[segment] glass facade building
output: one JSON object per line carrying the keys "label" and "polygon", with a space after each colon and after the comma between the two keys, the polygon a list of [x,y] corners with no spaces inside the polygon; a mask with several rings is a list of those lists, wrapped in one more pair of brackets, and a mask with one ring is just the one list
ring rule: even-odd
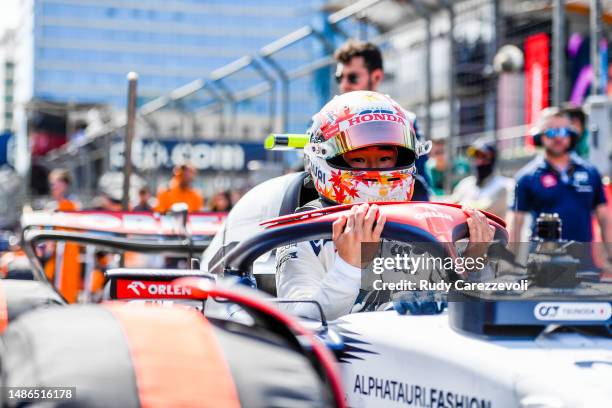
{"label": "glass facade building", "polygon": [[[245,0],[237,2],[206,0],[152,0],[142,1],[108,0],[33,0],[31,10],[33,21],[33,98],[61,102],[107,103],[122,107],[125,103],[125,77],[127,72],[134,70],[140,74],[139,92],[140,102],[160,96],[244,55],[251,54],[260,47],[311,21],[318,11],[317,2],[302,0],[288,2],[280,0]],[[311,58],[309,49],[297,49],[287,57],[303,62]]]}
{"label": "glass facade building", "polygon": [[[322,21],[324,17],[321,11],[324,0],[243,0],[236,2],[217,0],[25,0],[20,2],[20,14],[15,43],[15,104],[24,107],[34,101],[64,104],[104,104],[120,111],[126,107],[126,74],[133,70],[139,73],[138,106],[199,78],[205,78],[216,69],[246,55],[253,55],[263,46],[305,25]],[[304,131],[312,114],[329,94],[322,95],[313,74],[292,82],[288,125],[290,131]],[[311,40],[298,43],[279,53],[279,60],[285,69],[302,66],[323,55],[321,44]],[[15,111],[14,126],[19,137],[18,152],[27,155],[28,131],[26,108]],[[266,115],[270,107],[267,97],[259,97],[240,103],[236,109],[257,119],[257,115]],[[261,76],[251,70],[226,80],[228,88],[238,91],[262,82]],[[243,137],[245,126],[239,125],[235,137]]]}

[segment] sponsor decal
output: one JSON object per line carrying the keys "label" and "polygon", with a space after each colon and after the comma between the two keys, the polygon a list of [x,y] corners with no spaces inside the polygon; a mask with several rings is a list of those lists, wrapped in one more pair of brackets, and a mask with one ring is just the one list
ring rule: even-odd
{"label": "sponsor decal", "polygon": [[584,171],[576,171],[574,174],[574,179],[576,182],[581,183],[588,182],[588,173]]}
{"label": "sponsor decal", "polygon": [[587,172],[583,171],[576,171],[573,176],[573,186],[577,193],[591,193],[593,190],[592,186],[589,183],[589,176]]}
{"label": "sponsor decal", "polygon": [[547,321],[608,321],[612,316],[612,307],[610,303],[602,302],[541,302],[536,305],[534,309],[534,315],[538,320]]}
{"label": "sponsor decal", "polygon": [[340,130],[344,130],[355,125],[372,121],[381,121],[396,122],[405,127],[405,122],[404,118],[394,114],[386,113],[367,113],[363,114],[357,115],[351,118],[340,123]]}
{"label": "sponsor decal", "polygon": [[[245,142],[225,143],[220,143],[216,141],[204,141],[191,143],[178,140],[168,140],[159,141],[147,139],[136,139],[132,151],[132,160],[134,167],[140,170],[145,170],[163,168],[169,168],[188,161],[201,171],[244,171],[248,162],[252,160],[265,160],[265,151],[260,143]],[[122,141],[116,140],[111,143],[109,150],[109,162],[112,169],[122,169],[125,162],[125,147]]]}
{"label": "sponsor decal", "polygon": [[554,175],[550,174],[547,174],[542,176],[540,180],[543,187],[545,188],[549,188],[553,187],[557,185],[557,179]]}
{"label": "sponsor decal", "polygon": [[90,214],[78,215],[78,218],[73,218],[73,214],[67,212],[64,216],[69,220],[71,219],[78,220],[79,228],[89,229],[87,228],[95,229],[102,225],[109,229],[116,229],[121,228],[122,222],[120,218],[114,215],[104,214]]}
{"label": "sponsor decal", "polygon": [[[54,214],[52,219],[53,226],[65,228],[88,229],[108,232],[165,235],[177,234],[177,226],[176,217],[170,216],[159,216],[152,214],[139,214],[120,212],[109,214],[104,212],[90,211],[70,212]],[[193,235],[214,235],[226,217],[226,213],[188,214],[188,228]]]}
{"label": "sponsor decal", "polygon": [[590,193],[594,190],[593,189],[592,187],[588,185],[574,184],[575,191],[579,193]]}
{"label": "sponsor decal", "polygon": [[315,240],[309,242],[316,256],[318,256],[320,252],[324,245],[328,242],[332,242],[332,240],[330,239],[323,239],[319,240]]}
{"label": "sponsor decal", "polygon": [[281,248],[277,252],[276,270],[279,271],[283,269],[286,262],[291,259],[297,259],[297,244],[294,243]]}
{"label": "sponsor decal", "polygon": [[124,303],[126,307],[142,305],[151,305],[159,307],[168,308],[181,308],[187,310],[196,310],[202,312],[203,310],[203,304],[201,301],[191,300],[183,300],[179,301],[171,300],[163,300],[138,299],[134,300],[129,300]]}
{"label": "sponsor decal", "polygon": [[154,233],[159,231],[159,224],[157,220],[151,216],[142,214],[124,214],[123,217],[123,228],[127,230],[135,231],[150,232]]}
{"label": "sponsor decal", "polygon": [[191,288],[173,285],[172,282],[148,281],[124,279],[118,279],[116,282],[116,293],[118,298],[123,299],[143,298],[150,299],[180,298],[193,299]]}
{"label": "sponsor decal", "polygon": [[334,350],[337,360],[341,363],[350,364],[355,360],[364,360],[365,355],[378,355],[378,353],[369,349],[372,345],[366,341],[361,339],[362,336],[358,333],[344,327],[345,322],[343,320],[339,320],[331,324],[334,330],[338,336],[340,336],[343,346],[340,350]]}
{"label": "sponsor decal", "polygon": [[446,219],[450,221],[452,221],[452,217],[450,215],[442,213],[443,212],[433,211],[426,211],[414,215],[415,218],[419,220],[427,219],[432,218],[441,218]]}
{"label": "sponsor decal", "polygon": [[440,388],[407,383],[396,380],[356,374],[353,383],[353,393],[383,400],[401,403],[407,406],[428,408],[432,407],[449,408],[491,408],[492,404],[491,400],[485,398]]}
{"label": "sponsor decal", "polygon": [[143,282],[137,281],[135,281],[127,285],[127,289],[129,289],[133,292],[138,296],[142,295],[140,291],[146,289],[146,287]]}
{"label": "sponsor decal", "polygon": [[319,182],[323,184],[326,184],[326,175],[324,171],[323,171],[317,166],[313,164],[312,167],[312,171],[313,173],[316,177]]}
{"label": "sponsor decal", "polygon": [[392,114],[396,113],[392,110],[386,109],[385,108],[381,106],[381,107],[371,109],[367,109],[363,110],[358,113],[360,115],[371,113],[381,113]]}

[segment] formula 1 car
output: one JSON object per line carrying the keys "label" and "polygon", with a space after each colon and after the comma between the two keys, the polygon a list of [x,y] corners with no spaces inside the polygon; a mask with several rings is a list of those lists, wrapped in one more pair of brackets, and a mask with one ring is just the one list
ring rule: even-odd
{"label": "formula 1 car", "polygon": [[[611,307],[612,292],[611,285],[565,270],[560,288],[540,285],[539,266],[522,271],[518,268],[499,278],[507,283],[530,282],[529,290],[482,291],[472,290],[449,294],[447,299],[435,299],[435,307],[428,309],[403,296],[393,299],[390,310],[350,314],[329,323],[322,312],[320,321],[304,321],[335,354],[341,367],[345,400],[349,406],[534,407],[577,407],[608,406],[612,400],[611,390],[607,381],[612,366]],[[341,206],[290,215],[262,222],[253,201],[246,200],[234,215],[230,214],[223,229],[213,240],[217,250],[202,267],[202,271],[171,271],[121,270],[111,271],[110,296],[119,299],[149,299],[178,300],[205,303],[206,314],[218,316],[225,311],[222,321],[248,322],[233,302],[208,297],[200,291],[201,281],[172,282],[175,277],[188,276],[202,278],[211,272],[237,276],[241,282],[256,283],[265,288],[266,282],[274,282],[275,260],[270,254],[273,249],[290,243],[330,238],[332,222],[351,207]],[[425,242],[437,256],[448,255],[452,249],[447,244],[467,237],[465,216],[458,206],[430,203],[381,203],[381,210],[388,220],[383,233],[383,238],[401,242]],[[490,222],[495,228],[499,249],[507,238],[502,221],[488,214]],[[301,189],[302,174],[284,176],[284,181]],[[272,190],[287,188],[277,181],[264,187]],[[284,199],[276,209],[262,205],[264,213],[278,213]],[[293,199],[286,207],[290,213],[301,203]],[[545,259],[535,258],[540,264],[553,263],[555,255]],[[284,299],[266,298],[269,303],[281,303]]]}
{"label": "formula 1 car", "polygon": [[[593,278],[593,273],[581,275],[567,265],[576,264],[562,252],[565,244],[555,247],[560,253],[541,251],[527,267],[516,267],[490,281],[511,289],[487,291],[475,286],[465,290],[451,290],[445,299],[436,298],[426,314],[410,297],[400,296],[394,301],[392,310],[350,314],[328,323],[323,314],[313,327],[335,353],[341,365],[348,406],[482,407],[599,407],[612,405],[612,390],[608,380],[612,374],[612,285]],[[332,224],[340,215],[348,213],[350,205],[288,215],[264,222],[256,228],[248,223],[256,220],[253,202],[247,202],[250,212],[229,215],[220,257],[210,256],[209,271],[246,277],[274,275],[273,258],[268,254],[275,248],[297,242],[331,238]],[[449,244],[467,236],[466,216],[457,205],[427,203],[379,203],[381,211],[387,218],[382,238],[402,242],[425,242],[440,256],[449,254]],[[501,265],[507,254],[503,250],[507,235],[502,221],[487,213],[490,224],[496,228],[496,251],[489,251],[491,257],[501,252],[496,262]],[[561,277],[549,285],[541,283],[548,272],[541,265],[561,266]],[[290,175],[283,178],[285,186],[277,181],[261,188],[270,190],[282,189],[300,176]],[[228,236],[243,236],[254,230],[258,231],[237,242],[227,242]],[[233,235],[231,229],[234,225],[239,231]],[[262,208],[270,213],[279,209]],[[464,281],[455,277],[454,282]]]}
{"label": "formula 1 car", "polygon": [[[30,241],[34,239],[43,246],[53,241],[58,243],[47,260],[42,258],[36,245],[23,245],[30,265],[29,277],[50,284],[61,292],[67,273],[59,266],[71,255],[79,259],[69,259],[75,266],[72,271],[71,278],[82,282],[71,283],[80,287],[79,301],[88,302],[100,299],[100,294],[104,281],[103,273],[120,259],[110,255],[120,250],[123,254],[122,263],[129,266],[151,267],[155,264],[162,267],[164,259],[160,254],[177,257],[186,268],[188,263],[205,249],[225,218],[226,213],[197,213],[187,214],[185,208],[163,215],[145,212],[76,211],[72,212],[37,212],[24,214],[21,221],[22,227],[22,242],[28,235]],[[71,243],[75,251],[68,253],[66,244]],[[111,249],[111,254],[100,250],[103,245]],[[54,268],[47,267],[51,260],[54,264]],[[77,240],[81,245],[74,247]],[[113,240],[105,240],[111,236]]]}
{"label": "formula 1 car", "polygon": [[[108,296],[115,299],[127,298],[126,292],[142,299],[181,299],[200,304],[208,298],[222,299],[238,306],[248,318],[243,323],[204,316],[190,307],[165,301],[160,305],[139,302],[107,301],[100,305],[69,305],[47,280],[35,254],[37,245],[46,240],[99,246],[110,250],[185,253],[203,247],[185,240],[156,241],[99,233],[103,227],[97,224],[97,232],[73,231],[77,224],[84,225],[82,221],[71,225],[71,231],[25,228],[23,235],[24,250],[33,256],[34,277],[40,281],[0,279],[0,405],[8,407],[41,404],[46,406],[129,407],[145,406],[154,407],[181,406],[206,407],[261,407],[265,406],[344,407],[344,399],[336,364],[330,352],[294,319],[267,304],[254,292],[214,284],[214,277],[198,270],[154,270],[143,269],[110,271]],[[125,222],[104,226],[126,232]],[[177,277],[187,279],[176,283],[168,282]],[[133,233],[146,233],[145,229],[135,229]],[[68,226],[56,220],[56,227]],[[131,282],[122,288],[121,282]]]}
{"label": "formula 1 car", "polygon": [[128,407],[159,407],[178,406],[201,407],[266,407],[271,406],[344,407],[341,383],[333,357],[328,350],[294,319],[278,311],[254,296],[214,285],[209,278],[196,279],[179,285],[200,298],[219,297],[237,304],[251,316],[250,324],[204,317],[201,313],[177,306],[164,307],[116,302],[107,302],[101,305],[68,305],[33,309],[9,324],[0,340],[1,406],[13,407],[27,405],[101,407],[115,406]]}

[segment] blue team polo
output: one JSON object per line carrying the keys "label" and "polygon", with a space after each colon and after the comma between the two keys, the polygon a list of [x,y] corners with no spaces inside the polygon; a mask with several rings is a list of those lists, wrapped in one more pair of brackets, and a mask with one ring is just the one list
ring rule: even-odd
{"label": "blue team polo", "polygon": [[572,153],[570,157],[570,163],[565,172],[559,172],[546,161],[543,156],[538,156],[517,173],[513,211],[530,212],[533,218],[532,229],[532,236],[535,230],[535,220],[540,213],[558,213],[562,221],[562,239],[584,242],[592,242],[592,211],[600,204],[606,203],[601,176],[595,167]]}

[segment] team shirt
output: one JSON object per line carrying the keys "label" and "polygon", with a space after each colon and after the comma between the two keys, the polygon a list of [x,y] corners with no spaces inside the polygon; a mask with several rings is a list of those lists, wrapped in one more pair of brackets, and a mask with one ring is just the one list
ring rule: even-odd
{"label": "team shirt", "polygon": [[183,189],[178,186],[175,186],[167,190],[161,192],[158,196],[158,204],[155,209],[155,211],[162,213],[169,211],[173,204],[182,202],[187,204],[188,208],[188,212],[198,212],[203,206],[203,198],[196,190],[189,188]]}
{"label": "team shirt", "polygon": [[[71,242],[59,242],[54,245],[51,257],[45,262],[44,270],[47,277],[60,292],[65,299],[70,303],[76,303],[81,284],[81,274],[79,258],[79,245]],[[50,204],[49,208],[55,211],[75,211],[79,209],[77,203],[67,198],[58,201],[54,201]]]}
{"label": "team shirt", "polygon": [[564,171],[560,171],[554,168],[541,156],[537,157],[517,173],[517,180],[513,210],[523,212],[530,212],[533,220],[532,227],[532,236],[535,230],[535,220],[540,213],[557,213],[562,221],[562,239],[584,242],[591,242],[593,237],[592,224],[592,212],[598,205],[606,203],[601,176],[595,167],[572,153],[568,168]]}

